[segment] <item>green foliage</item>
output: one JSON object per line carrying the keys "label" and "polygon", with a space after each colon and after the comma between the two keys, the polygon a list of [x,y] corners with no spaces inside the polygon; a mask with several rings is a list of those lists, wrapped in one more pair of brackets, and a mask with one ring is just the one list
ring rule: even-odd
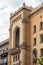
{"label": "green foliage", "polygon": [[43,58],[39,58],[41,59],[38,59],[40,65],[43,65]]}

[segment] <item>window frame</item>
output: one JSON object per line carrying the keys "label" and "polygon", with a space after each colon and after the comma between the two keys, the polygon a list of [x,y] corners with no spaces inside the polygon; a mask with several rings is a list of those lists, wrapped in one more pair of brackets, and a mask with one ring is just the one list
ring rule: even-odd
{"label": "window frame", "polygon": [[33,44],[34,42],[33,46],[36,46],[36,36],[33,41],[34,41]]}
{"label": "window frame", "polygon": [[41,20],[40,25],[40,30],[42,30],[43,28],[43,22]]}
{"label": "window frame", "polygon": [[41,48],[40,51],[40,57],[43,57],[43,48]]}
{"label": "window frame", "polygon": [[43,33],[41,34],[40,35],[40,43],[43,43]]}
{"label": "window frame", "polygon": [[36,25],[34,25],[34,33],[36,33]]}

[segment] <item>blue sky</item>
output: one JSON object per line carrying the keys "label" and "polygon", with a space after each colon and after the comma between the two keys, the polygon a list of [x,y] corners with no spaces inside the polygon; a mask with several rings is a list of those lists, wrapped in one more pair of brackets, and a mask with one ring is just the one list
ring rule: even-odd
{"label": "blue sky", "polygon": [[43,0],[0,0],[0,42],[8,38],[9,38],[9,28],[10,24],[9,26],[10,22],[10,18],[9,20],[10,16],[10,13],[15,11],[16,10],[21,6],[22,6],[22,5],[24,1],[26,5],[35,7],[35,6],[39,5],[39,3],[43,2]]}

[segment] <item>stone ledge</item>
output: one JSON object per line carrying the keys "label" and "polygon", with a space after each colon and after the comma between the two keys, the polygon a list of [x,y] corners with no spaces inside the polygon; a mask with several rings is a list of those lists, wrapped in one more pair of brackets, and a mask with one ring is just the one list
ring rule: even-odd
{"label": "stone ledge", "polygon": [[8,54],[10,55],[14,55],[18,53],[20,53],[20,48],[18,47],[16,48],[12,48],[14,49],[9,50]]}

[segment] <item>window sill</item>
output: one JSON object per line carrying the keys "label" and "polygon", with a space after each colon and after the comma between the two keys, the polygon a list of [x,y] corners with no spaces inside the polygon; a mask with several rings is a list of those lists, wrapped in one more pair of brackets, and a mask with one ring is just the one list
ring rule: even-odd
{"label": "window sill", "polygon": [[42,44],[43,42],[39,42]]}
{"label": "window sill", "polygon": [[37,45],[32,45],[35,46]]}
{"label": "window sill", "polygon": [[40,30],[40,31],[43,30],[43,28],[41,29]]}
{"label": "window sill", "polygon": [[36,32],[32,33],[35,34],[36,34]]}

